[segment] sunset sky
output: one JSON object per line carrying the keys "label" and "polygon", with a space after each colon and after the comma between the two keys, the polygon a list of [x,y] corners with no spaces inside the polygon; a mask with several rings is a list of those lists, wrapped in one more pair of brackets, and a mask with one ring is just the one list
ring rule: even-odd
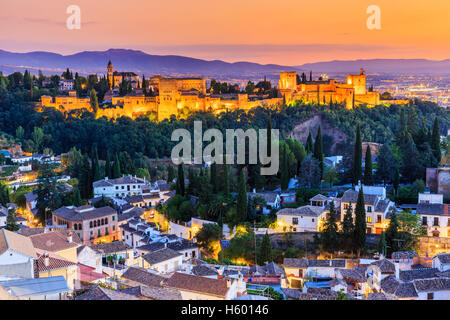
{"label": "sunset sky", "polygon": [[[295,0],[207,0],[108,0],[38,0],[0,0],[0,49],[17,52],[40,51],[50,51],[65,54],[88,50],[105,50],[111,48],[139,49],[151,54],[171,54],[182,55],[210,60],[219,59],[231,62],[238,61],[248,61],[289,65],[299,65],[304,63],[339,59],[344,60],[378,58],[409,58],[450,59],[450,0],[444,0],[317,0],[313,1]],[[74,3],[81,8],[81,30],[68,30],[66,26],[66,8]],[[381,30],[369,30],[366,26],[368,5],[378,5],[381,9]]]}

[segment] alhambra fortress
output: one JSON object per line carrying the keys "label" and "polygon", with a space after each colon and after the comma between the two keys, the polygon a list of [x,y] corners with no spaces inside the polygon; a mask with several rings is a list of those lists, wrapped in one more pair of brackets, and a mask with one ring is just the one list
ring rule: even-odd
{"label": "alhambra fortress", "polygon": [[[311,73],[308,81],[303,73],[300,78],[296,72],[281,72],[278,87],[278,97],[272,98],[244,93],[230,94],[221,94],[207,93],[206,78],[168,78],[157,75],[149,79],[147,89],[151,89],[155,94],[151,96],[144,96],[141,78],[133,72],[121,72],[115,71],[111,60],[107,66],[107,78],[111,89],[105,95],[103,104],[97,109],[96,118],[105,117],[113,119],[123,116],[135,118],[141,115],[148,115],[153,114],[158,121],[170,118],[171,115],[179,116],[194,111],[207,111],[217,113],[239,109],[248,110],[259,106],[264,107],[277,107],[283,104],[300,100],[306,103],[315,103],[322,104],[337,103],[344,104],[346,108],[351,109],[363,104],[370,107],[380,104],[380,94],[366,88],[366,76],[363,68],[358,75],[348,75],[346,83],[339,83],[332,79],[322,80],[324,79],[313,80]],[[48,107],[55,108],[63,112],[85,109],[92,112],[90,98],[79,98],[74,90],[69,90],[69,95],[52,97],[48,96],[42,96],[39,108]],[[132,92],[124,96],[119,95],[119,86],[124,79],[132,85]]]}

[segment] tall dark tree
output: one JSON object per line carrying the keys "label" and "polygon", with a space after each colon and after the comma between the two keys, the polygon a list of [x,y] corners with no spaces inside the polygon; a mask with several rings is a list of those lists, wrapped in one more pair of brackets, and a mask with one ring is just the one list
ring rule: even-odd
{"label": "tall dark tree", "polygon": [[436,159],[436,166],[438,165],[441,159],[440,137],[440,133],[439,124],[437,117],[436,117],[434,121],[432,132],[430,145],[433,151],[434,158]]}
{"label": "tall dark tree", "polygon": [[369,186],[373,185],[372,165],[372,155],[370,145],[368,145],[366,150],[365,159],[364,181],[364,184]]}
{"label": "tall dark tree", "polygon": [[412,137],[408,132],[407,138],[407,142],[404,149],[403,154],[403,159],[404,159],[401,172],[402,176],[409,182],[413,182],[418,179],[422,179],[424,175],[424,169],[419,159],[419,153]]}
{"label": "tall dark tree", "polygon": [[361,179],[362,171],[362,145],[361,136],[360,125],[358,124],[356,131],[355,143],[354,147],[354,151],[353,172],[353,184],[356,186]]}
{"label": "tall dark tree", "polygon": [[385,231],[382,231],[379,242],[378,241],[377,249],[380,254],[386,255],[387,244],[386,241],[386,236]]}
{"label": "tall dark tree", "polygon": [[93,148],[91,163],[92,161],[92,177],[93,181],[98,181],[102,179],[102,177],[100,171],[99,161],[97,148]]}
{"label": "tall dark tree", "polygon": [[361,187],[359,191],[356,205],[355,210],[355,217],[354,236],[353,238],[358,258],[360,255],[361,251],[364,251],[366,246],[366,228],[367,230],[366,221],[366,215],[365,204],[364,200],[363,187]]}
{"label": "tall dark tree", "polygon": [[168,183],[172,183],[175,178],[175,171],[173,167],[174,166],[169,165],[167,169],[168,173],[167,181]]}
{"label": "tall dark tree", "polygon": [[381,182],[385,185],[392,182],[394,177],[395,163],[396,162],[390,146],[386,144],[383,144],[380,149],[379,154],[377,160],[377,164],[376,177],[377,181]]}
{"label": "tall dark tree", "polygon": [[353,247],[354,222],[353,213],[353,209],[351,204],[350,203],[347,209],[346,209],[342,225],[342,227],[343,245],[346,251],[352,251]]}
{"label": "tall dark tree", "polygon": [[390,224],[387,230],[385,235],[386,239],[386,242],[388,257],[392,252],[399,251],[400,247],[399,246],[399,241],[397,241],[399,238],[399,226],[398,217],[395,211],[391,213],[390,218]]}
{"label": "tall dark tree", "polygon": [[321,175],[322,177],[324,167],[324,163],[323,146],[322,136],[321,127],[319,126],[314,145],[314,157],[318,160],[320,169],[321,171]]}
{"label": "tall dark tree", "polygon": [[87,154],[84,154],[82,164],[80,172],[80,177],[79,181],[81,197],[84,199],[90,199],[92,196],[92,185],[93,179],[91,171],[91,167],[89,162],[89,158]]}
{"label": "tall dark tree", "polygon": [[8,213],[6,221],[6,229],[10,231],[15,232],[19,230],[20,228],[17,222],[16,213],[16,212],[15,208],[12,208],[8,210]]}
{"label": "tall dark tree", "polygon": [[400,181],[399,172],[398,168],[395,168],[394,172],[393,185],[394,191],[397,196],[398,192]]}
{"label": "tall dark tree", "polygon": [[311,133],[310,131],[306,142],[306,148],[305,146],[307,154],[312,153],[314,148],[313,147],[313,142]]}
{"label": "tall dark tree", "polygon": [[259,260],[261,264],[268,263],[272,262],[273,259],[272,248],[271,240],[267,232],[266,232],[261,243],[260,253],[260,257]]}
{"label": "tall dark tree", "polygon": [[223,194],[228,197],[230,194],[230,189],[229,172],[228,165],[225,163],[224,162],[223,169]]}
{"label": "tall dark tree", "polygon": [[216,194],[218,193],[219,189],[218,183],[219,183],[218,179],[217,166],[216,162],[215,162],[211,164],[211,172],[210,183],[213,187],[213,193]]}
{"label": "tall dark tree", "polygon": [[74,200],[73,205],[77,207],[78,207],[83,205],[83,202],[81,198],[81,194],[79,188],[77,187],[73,189],[74,196]]}
{"label": "tall dark tree", "polygon": [[105,176],[109,178],[112,178],[112,172],[110,156],[109,151],[107,151],[106,154],[105,172]]}
{"label": "tall dark tree", "polygon": [[177,194],[184,196],[185,194],[185,187],[184,170],[182,164],[179,164],[178,166],[177,185]]}
{"label": "tall dark tree", "polygon": [[238,189],[237,204],[236,211],[237,221],[240,222],[245,222],[247,218],[247,211],[248,209],[246,185],[244,173],[244,169],[241,169],[239,177],[238,185]]}
{"label": "tall dark tree", "polygon": [[287,190],[288,188],[290,178],[289,173],[289,169],[288,160],[287,149],[288,147],[285,143],[284,145],[282,157],[281,176],[281,189],[283,190]]}
{"label": "tall dark tree", "polygon": [[52,210],[57,209],[59,205],[57,190],[56,185],[56,175],[51,165],[45,162],[41,167],[39,171],[38,179],[39,183],[36,192],[37,197],[37,201],[36,206],[38,219],[45,225],[46,220],[51,217]]}
{"label": "tall dark tree", "polygon": [[112,177],[113,179],[117,179],[117,178],[121,177],[122,173],[121,172],[120,162],[118,154],[116,153],[114,162],[113,167]]}
{"label": "tall dark tree", "polygon": [[323,248],[329,253],[333,254],[338,247],[338,230],[336,212],[333,200],[330,203],[329,213],[327,219],[324,224],[321,236],[321,240]]}

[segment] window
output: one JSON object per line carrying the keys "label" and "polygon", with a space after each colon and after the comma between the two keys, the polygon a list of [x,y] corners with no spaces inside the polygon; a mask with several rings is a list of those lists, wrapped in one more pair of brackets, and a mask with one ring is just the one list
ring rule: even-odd
{"label": "window", "polygon": [[367,220],[368,223],[372,223],[372,218],[373,217],[369,216],[368,215]]}
{"label": "window", "polygon": [[91,220],[89,224],[91,229],[92,227],[93,229],[93,222]]}
{"label": "window", "polygon": [[434,300],[434,294],[432,291],[431,293],[427,293],[427,300]]}
{"label": "window", "polygon": [[422,225],[427,225],[428,224],[427,221],[427,217],[422,217]]}
{"label": "window", "polygon": [[97,236],[100,237],[101,237],[101,233],[100,229],[98,229]]}
{"label": "window", "polygon": [[298,225],[298,218],[292,218],[292,224],[297,225]]}
{"label": "window", "polygon": [[105,218],[105,224],[108,224],[108,218]]}
{"label": "window", "polygon": [[368,206],[367,208],[367,212],[372,212],[372,206]]}
{"label": "window", "polygon": [[112,217],[112,221],[115,221],[115,216],[113,215]]}
{"label": "window", "polygon": [[382,223],[382,217],[383,216],[379,215],[377,217],[377,223]]}
{"label": "window", "polygon": [[448,226],[450,226],[450,217],[448,220]]}
{"label": "window", "polygon": [[315,221],[315,219],[313,217],[312,220],[313,224]]}
{"label": "window", "polygon": [[113,225],[112,228],[113,231],[115,231],[115,225]]}
{"label": "window", "polygon": [[434,226],[439,226],[439,218],[435,217],[434,220]]}

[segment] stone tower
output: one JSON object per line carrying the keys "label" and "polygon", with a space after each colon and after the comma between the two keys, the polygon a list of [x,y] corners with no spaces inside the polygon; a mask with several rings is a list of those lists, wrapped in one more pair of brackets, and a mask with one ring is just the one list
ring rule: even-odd
{"label": "stone tower", "polygon": [[112,63],[110,59],[107,66],[107,77],[110,87],[111,91],[114,87],[114,68]]}

